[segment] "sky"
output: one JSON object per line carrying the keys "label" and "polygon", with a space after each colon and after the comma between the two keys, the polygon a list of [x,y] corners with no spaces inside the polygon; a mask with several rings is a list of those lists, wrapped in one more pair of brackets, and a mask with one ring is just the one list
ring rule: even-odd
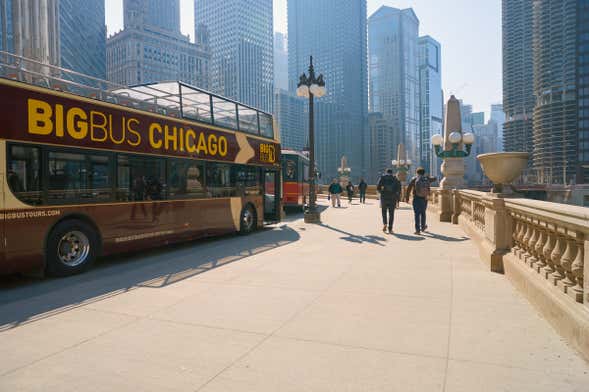
{"label": "sky", "polygon": [[[420,35],[430,35],[442,44],[442,82],[446,100],[452,94],[472,105],[474,111],[485,111],[487,120],[491,104],[502,102],[501,10],[501,0],[368,0],[368,17],[381,6],[385,5],[400,8],[412,7],[420,20]],[[123,28],[122,0],[106,0],[106,22],[109,35]],[[193,0],[181,0],[181,29],[184,34],[194,36],[193,25],[194,17]],[[286,0],[274,0],[274,31],[287,32]]]}

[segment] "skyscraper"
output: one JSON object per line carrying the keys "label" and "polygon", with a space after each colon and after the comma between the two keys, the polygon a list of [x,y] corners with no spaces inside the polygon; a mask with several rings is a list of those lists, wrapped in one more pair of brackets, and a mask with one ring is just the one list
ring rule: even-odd
{"label": "skyscraper", "polygon": [[104,0],[59,0],[59,24],[60,56],[61,66],[91,76],[102,79],[106,79],[106,41],[105,8]]}
{"label": "skyscraper", "polygon": [[303,150],[307,148],[308,144],[308,117],[306,101],[287,91],[280,89],[276,89],[274,101],[274,117],[280,133],[282,147],[297,150]]}
{"label": "skyscraper", "polygon": [[104,0],[0,0],[0,49],[4,50],[45,63],[63,67],[91,76],[104,79],[106,75],[105,68],[105,45],[106,33]]}
{"label": "skyscraper", "polygon": [[[396,147],[400,142],[404,144],[409,158],[415,161],[420,160],[419,151],[420,133],[420,97],[418,40],[419,20],[411,8],[403,10],[386,6],[382,6],[368,18],[369,64],[369,87],[370,94],[369,101],[370,111],[382,113],[385,119],[391,122],[393,129],[393,143]],[[391,151],[388,158],[392,159],[395,151]]]}
{"label": "skyscraper", "polygon": [[521,151],[533,153],[532,135],[533,124],[532,120],[535,100],[533,82],[533,60],[532,41],[533,33],[532,0],[502,0],[503,78],[503,107],[506,117],[504,127],[504,151]]}
{"label": "skyscraper", "polygon": [[300,74],[308,71],[310,56],[312,56],[316,72],[324,74],[326,85],[327,95],[317,100],[315,109],[316,119],[316,153],[318,166],[326,178],[336,175],[341,156],[345,155],[355,178],[365,174],[368,152],[366,148],[367,80],[366,53],[367,47],[366,24],[366,0],[288,0],[288,15],[289,89],[294,94]]}
{"label": "skyscraper", "polygon": [[419,38],[419,82],[420,86],[419,91],[420,130],[419,149],[419,164],[423,167],[432,175],[437,175],[439,167],[436,157],[433,154],[432,146],[430,141],[432,134],[443,134],[443,103],[441,79],[441,46],[436,40],[429,36],[424,36]]}
{"label": "skyscraper", "polygon": [[492,104],[491,107],[490,117],[492,121],[494,121],[497,125],[498,130],[497,133],[497,144],[496,151],[499,152],[503,151],[503,128],[505,121],[505,114],[503,110],[503,104]]}
{"label": "skyscraper", "polygon": [[541,183],[566,184],[573,182],[577,173],[579,136],[577,113],[579,108],[577,82],[577,10],[578,0],[534,0],[533,11],[534,92],[536,97],[536,105],[534,111],[534,151],[533,166]]}
{"label": "skyscraper", "polygon": [[[179,20],[179,0],[124,0],[124,29],[108,38],[107,43],[107,74],[109,80],[124,85],[133,85],[171,80],[179,80],[203,88],[209,88],[209,55],[206,35],[199,30],[196,43],[191,43],[188,36],[181,35]],[[167,11],[163,13],[163,17],[156,25],[149,24],[156,18],[158,10],[165,6],[177,13],[176,17]]]}
{"label": "skyscraper", "polygon": [[589,0],[579,0],[577,11],[577,64],[578,122],[578,144],[579,148],[578,155],[577,175],[576,182],[585,184],[589,183]]}
{"label": "skyscraper", "polygon": [[279,32],[274,32],[274,88],[282,90],[288,90],[288,58],[287,43],[286,38],[284,34]]}
{"label": "skyscraper", "polygon": [[273,11],[272,0],[195,0],[195,26],[197,30],[202,29],[208,33],[211,52],[211,87],[214,92],[272,113],[272,106],[274,89],[273,62]]}

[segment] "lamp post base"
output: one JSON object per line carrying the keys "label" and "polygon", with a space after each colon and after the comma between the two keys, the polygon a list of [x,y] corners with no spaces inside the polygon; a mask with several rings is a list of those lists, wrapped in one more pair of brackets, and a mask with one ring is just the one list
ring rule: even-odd
{"label": "lamp post base", "polygon": [[305,211],[304,216],[304,222],[310,224],[317,224],[321,223],[320,214],[320,212],[315,210],[316,211]]}

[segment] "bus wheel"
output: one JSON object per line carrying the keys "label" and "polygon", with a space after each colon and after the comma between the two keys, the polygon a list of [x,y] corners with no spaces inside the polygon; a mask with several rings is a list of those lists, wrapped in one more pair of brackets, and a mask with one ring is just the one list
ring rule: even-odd
{"label": "bus wheel", "polygon": [[98,247],[98,237],[94,229],[86,223],[80,220],[67,220],[60,223],[53,229],[48,238],[46,252],[47,270],[47,274],[51,276],[64,276],[71,275],[85,271],[92,265],[96,258]]}
{"label": "bus wheel", "polygon": [[256,213],[254,209],[251,205],[246,205],[243,209],[241,213],[240,222],[240,234],[248,234],[256,230],[257,224],[257,220]]}

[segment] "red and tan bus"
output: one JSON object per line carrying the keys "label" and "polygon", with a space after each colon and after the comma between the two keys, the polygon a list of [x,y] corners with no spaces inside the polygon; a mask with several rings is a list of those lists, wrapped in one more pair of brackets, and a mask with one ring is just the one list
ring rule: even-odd
{"label": "red and tan bus", "polygon": [[307,199],[309,192],[309,158],[303,152],[292,150],[282,150],[281,155],[283,186],[283,206],[286,208],[298,208],[303,209],[307,203]]}
{"label": "red and tan bus", "polygon": [[143,249],[180,241],[233,232],[249,233],[265,223],[280,221],[280,147],[270,114],[179,82],[170,82],[126,88],[0,52],[0,118],[0,184],[2,191],[0,202],[0,229],[4,238],[0,243],[0,274],[34,271],[43,271],[51,275],[68,275],[87,270],[98,256]]}

